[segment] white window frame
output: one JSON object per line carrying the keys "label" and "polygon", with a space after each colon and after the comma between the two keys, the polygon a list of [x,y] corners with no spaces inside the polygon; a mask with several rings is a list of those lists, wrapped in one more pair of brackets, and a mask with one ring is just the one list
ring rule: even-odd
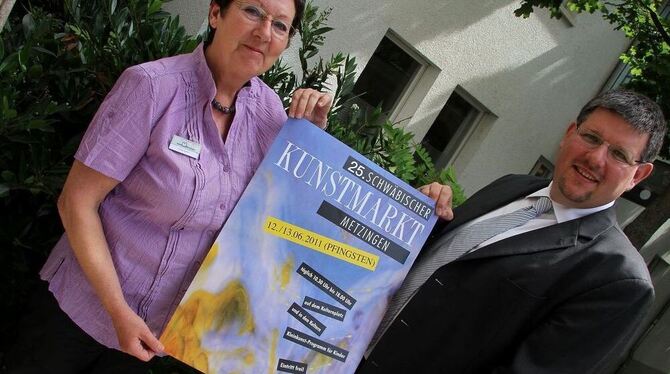
{"label": "white window frame", "polygon": [[[436,168],[441,169],[453,164],[456,160],[484,118],[491,113],[485,106],[463,88],[460,85],[455,87],[450,96],[457,94],[475,109],[465,117],[451,140],[446,146],[438,158],[434,162]],[[447,100],[443,107],[446,106]]]}
{"label": "white window frame", "polygon": [[[390,41],[413,59],[419,66],[401,92],[396,101],[386,114],[386,118],[393,123],[398,123],[406,121],[412,117],[421,101],[417,99],[425,96],[434,82],[440,71],[440,70],[418,51],[391,29],[388,29],[384,36]],[[383,39],[382,37],[377,45],[376,50]]]}
{"label": "white window frame", "polygon": [[389,113],[388,117],[391,122],[395,122],[402,119],[399,116],[407,102],[414,92],[425,73],[432,64],[423,56],[391,29],[388,29],[385,36],[399,48],[409,55],[410,57],[420,65],[418,70],[414,73],[409,82],[403,89],[401,94]]}

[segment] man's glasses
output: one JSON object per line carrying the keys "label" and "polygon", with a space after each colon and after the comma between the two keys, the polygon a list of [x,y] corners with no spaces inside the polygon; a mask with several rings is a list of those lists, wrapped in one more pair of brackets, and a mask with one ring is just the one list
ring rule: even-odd
{"label": "man's glasses", "polygon": [[587,129],[581,127],[577,124],[577,130],[578,138],[589,148],[594,149],[604,144],[607,144],[607,154],[610,159],[620,164],[628,166],[634,166],[638,164],[644,163],[644,161],[634,159],[632,153],[616,145],[614,145],[603,140],[601,136]]}
{"label": "man's glasses", "polygon": [[264,9],[257,5],[251,3],[240,1],[234,1],[234,3],[242,12],[246,17],[249,20],[259,24],[269,19],[271,23],[272,34],[280,40],[284,40],[288,39],[291,33],[292,27],[288,22],[277,19],[267,13]]}

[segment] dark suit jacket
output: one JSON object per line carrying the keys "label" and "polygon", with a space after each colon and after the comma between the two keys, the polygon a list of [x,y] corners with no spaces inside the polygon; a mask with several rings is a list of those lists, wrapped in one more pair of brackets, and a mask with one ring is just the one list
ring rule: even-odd
{"label": "dark suit jacket", "polygon": [[[626,349],[636,329],[654,299],[653,287],[644,262],[617,225],[614,210],[610,208],[588,216],[508,238],[480,249],[438,269],[419,290],[389,328],[366,361],[359,368],[358,373],[562,373],[579,374],[604,372]],[[440,235],[488,212],[545,187],[549,181],[527,176],[506,176],[492,183],[474,195],[455,211],[455,219],[447,225]]]}

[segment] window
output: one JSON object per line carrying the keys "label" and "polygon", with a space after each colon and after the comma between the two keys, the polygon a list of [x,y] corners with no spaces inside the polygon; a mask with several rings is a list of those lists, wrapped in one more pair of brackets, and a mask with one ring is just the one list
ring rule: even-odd
{"label": "window", "polygon": [[447,166],[456,155],[471,133],[475,126],[481,119],[485,111],[481,105],[471,98],[458,86],[451,95],[443,108],[431,126],[421,143],[427,150],[434,162],[437,168],[442,168]]}
{"label": "window", "polygon": [[378,46],[356,82],[353,90],[354,94],[359,96],[359,105],[368,112],[380,105],[385,118],[394,119],[400,108],[410,92],[420,79],[422,74],[426,69],[428,62],[409,47],[401,47],[404,43],[389,30]]}

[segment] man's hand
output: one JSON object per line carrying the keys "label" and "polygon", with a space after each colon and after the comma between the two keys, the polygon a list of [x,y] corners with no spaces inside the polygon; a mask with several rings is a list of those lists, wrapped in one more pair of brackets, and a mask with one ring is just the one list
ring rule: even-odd
{"label": "man's hand", "polygon": [[112,318],[121,350],[145,362],[150,360],[157,354],[163,352],[164,347],[160,342],[153,334],[143,320],[129,308]]}
{"label": "man's hand", "polygon": [[328,114],[332,105],[333,96],[328,93],[324,93],[311,89],[297,89],[293,94],[290,106],[288,112],[289,117],[300,119],[305,119],[315,124],[323,129],[326,127]]}
{"label": "man's hand", "polygon": [[439,218],[449,221],[453,219],[452,202],[452,189],[447,185],[443,185],[436,182],[431,183],[431,184],[420,187],[418,190],[436,202],[436,208],[435,212]]}

